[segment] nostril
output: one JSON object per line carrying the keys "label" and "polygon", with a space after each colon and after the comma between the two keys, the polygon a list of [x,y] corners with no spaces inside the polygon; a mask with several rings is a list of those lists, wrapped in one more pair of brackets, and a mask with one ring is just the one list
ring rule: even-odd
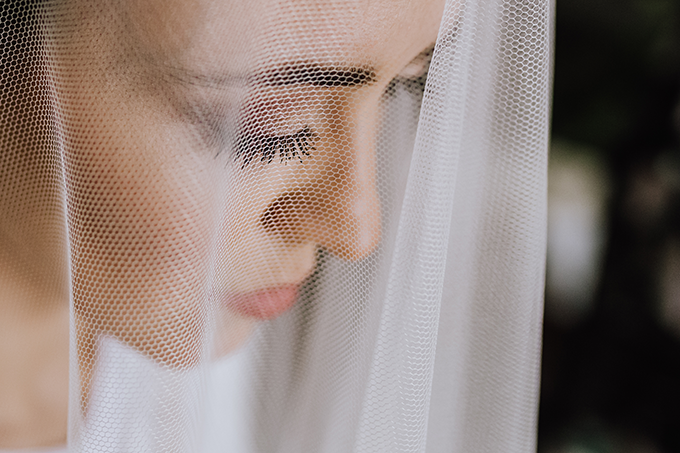
{"label": "nostril", "polygon": [[303,190],[297,190],[283,194],[273,201],[266,209],[261,218],[261,222],[265,230],[275,234],[288,243],[297,244],[309,241],[308,234],[311,219],[315,216],[314,212],[316,203],[312,200],[311,192]]}
{"label": "nostril", "polygon": [[284,193],[269,204],[260,219],[261,223],[266,231],[277,236],[290,245],[296,245],[308,243],[316,243],[338,257],[350,261],[357,261],[369,255],[376,248],[380,235],[380,212],[377,197],[373,192],[360,196],[334,197],[330,192],[317,189],[300,189]]}

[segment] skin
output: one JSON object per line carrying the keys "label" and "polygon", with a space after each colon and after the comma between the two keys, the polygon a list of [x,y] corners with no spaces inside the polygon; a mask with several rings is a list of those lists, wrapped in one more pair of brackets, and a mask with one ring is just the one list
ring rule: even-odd
{"label": "skin", "polygon": [[[226,354],[244,341],[258,321],[229,305],[232,298],[272,288],[298,287],[313,270],[318,246],[345,260],[362,260],[374,250],[380,239],[380,215],[375,176],[375,144],[381,94],[393,78],[435,41],[444,1],[380,0],[337,1],[322,7],[312,0],[280,1],[129,0],[120,2],[71,2],[58,18],[66,31],[50,44],[53,57],[60,66],[55,72],[56,95],[63,106],[64,141],[72,286],[81,386],[81,411],[86,414],[98,339],[103,335],[114,336],[164,366],[191,367],[208,354]],[[13,317],[17,337],[35,353],[20,360],[3,350],[3,363],[21,363],[24,376],[61,376],[64,380],[39,393],[35,378],[24,380],[0,374],[0,408],[10,399],[1,389],[20,388],[11,413],[0,413],[0,422],[26,414],[11,430],[0,431],[0,447],[44,445],[65,442],[68,306],[64,290],[40,291],[59,264],[48,266],[38,279],[12,276],[15,257],[0,255],[0,284],[14,290],[2,310],[16,310],[30,299],[54,308],[50,317],[30,313]],[[260,162],[261,150],[246,150],[257,156],[248,164],[229,146],[244,131],[256,137],[293,135],[307,127],[314,132],[309,155],[281,162],[278,156],[270,163]],[[263,83],[266,74],[280,74],[284,67],[361,68],[369,72],[368,81],[341,86],[296,81],[288,84]],[[35,242],[40,230],[12,235],[29,251],[27,269],[50,244]],[[217,319],[220,335],[210,343],[205,337],[207,317]],[[50,350],[55,360],[46,360],[39,350]],[[35,417],[47,409],[51,417]]]}

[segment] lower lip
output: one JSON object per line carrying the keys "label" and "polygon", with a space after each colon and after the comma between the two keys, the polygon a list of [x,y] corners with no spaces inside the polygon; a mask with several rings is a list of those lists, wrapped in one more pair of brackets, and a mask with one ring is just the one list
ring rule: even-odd
{"label": "lower lip", "polygon": [[300,285],[290,284],[255,291],[242,294],[231,294],[225,298],[226,304],[240,314],[245,316],[263,320],[273,319],[292,307],[297,299]]}

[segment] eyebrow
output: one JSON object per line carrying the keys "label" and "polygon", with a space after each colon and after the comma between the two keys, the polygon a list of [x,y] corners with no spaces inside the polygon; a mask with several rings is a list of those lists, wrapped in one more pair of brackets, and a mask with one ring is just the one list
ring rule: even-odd
{"label": "eyebrow", "polygon": [[369,66],[361,66],[323,65],[307,62],[300,62],[267,69],[256,74],[251,80],[255,85],[277,87],[295,85],[303,85],[319,87],[357,87],[370,85],[376,82],[377,78],[375,70]]}
{"label": "eyebrow", "polygon": [[165,73],[172,79],[188,85],[217,88],[227,86],[242,86],[248,84],[259,86],[280,87],[295,85],[321,87],[358,87],[371,85],[377,81],[376,71],[371,66],[356,66],[322,65],[314,63],[305,62],[264,69],[250,76],[220,75],[209,75],[197,73],[178,67],[164,67]]}

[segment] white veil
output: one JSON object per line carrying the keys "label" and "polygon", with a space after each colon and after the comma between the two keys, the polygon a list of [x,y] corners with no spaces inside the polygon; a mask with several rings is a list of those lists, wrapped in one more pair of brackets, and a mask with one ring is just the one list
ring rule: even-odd
{"label": "white veil", "polygon": [[[16,301],[36,300],[27,315],[10,302],[0,306],[4,328],[29,315],[70,337],[69,452],[528,452],[535,449],[544,271],[553,6],[549,0],[455,0],[426,14],[428,2],[390,2],[178,0],[170,2],[54,1],[6,6],[2,16],[12,33],[5,44],[0,209],[5,219],[0,225],[0,282]],[[0,411],[0,447],[31,446],[31,421],[17,421]],[[24,338],[43,338],[27,331],[2,349],[7,364],[35,361]],[[441,20],[435,47],[411,45],[431,23]],[[58,347],[48,334],[34,347]],[[12,382],[8,371],[0,373],[0,387]],[[11,442],[26,425],[24,444]]]}

